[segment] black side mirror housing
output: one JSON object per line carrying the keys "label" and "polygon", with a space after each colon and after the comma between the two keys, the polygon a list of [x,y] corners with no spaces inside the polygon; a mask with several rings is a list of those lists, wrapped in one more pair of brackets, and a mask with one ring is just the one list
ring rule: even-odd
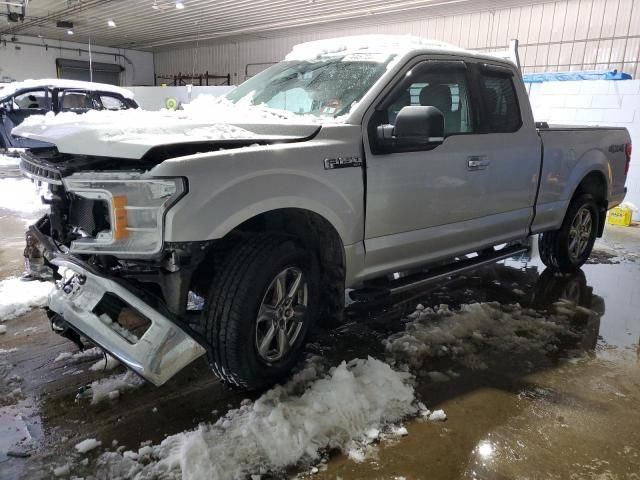
{"label": "black side mirror housing", "polygon": [[395,126],[389,125],[381,125],[377,127],[377,137],[380,145],[389,148],[398,147],[403,148],[442,143],[444,139],[444,115],[440,110],[432,106],[406,106],[401,109],[396,118]]}

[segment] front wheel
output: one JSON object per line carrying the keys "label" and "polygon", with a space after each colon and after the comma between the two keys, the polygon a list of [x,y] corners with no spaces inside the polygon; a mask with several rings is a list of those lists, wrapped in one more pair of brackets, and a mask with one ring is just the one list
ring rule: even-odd
{"label": "front wheel", "polygon": [[288,238],[279,235],[263,234],[247,240],[230,254],[217,274],[209,293],[203,317],[206,335],[213,348],[212,369],[217,376],[229,384],[248,389],[264,389],[285,378],[300,357],[308,334],[314,325],[318,310],[319,287],[318,282],[318,269],[311,255]]}
{"label": "front wheel", "polygon": [[596,238],[600,215],[598,207],[592,196],[588,194],[583,194],[573,199],[569,206],[562,226],[557,230],[541,234],[539,240],[539,250],[541,258],[545,265],[552,269],[565,273],[574,272],[586,262],[590,255]]}

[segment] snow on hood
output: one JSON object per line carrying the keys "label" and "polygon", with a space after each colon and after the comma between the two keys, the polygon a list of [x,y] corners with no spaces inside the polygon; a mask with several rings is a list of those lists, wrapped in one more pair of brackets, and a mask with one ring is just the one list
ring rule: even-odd
{"label": "snow on hood", "polygon": [[51,112],[43,116],[31,116],[11,132],[15,135],[55,144],[61,153],[102,156],[132,159],[140,159],[153,147],[170,144],[232,140],[292,139],[309,136],[316,131],[320,122],[339,122],[339,119],[322,119],[309,115],[301,116],[285,111],[243,104],[235,104],[224,98],[203,95],[179,111],[162,110],[157,112],[139,110],[103,111],[89,111],[83,114],[66,112],[56,115]]}
{"label": "snow on hood", "polygon": [[127,98],[133,99],[134,95],[132,91],[123,88],[108,84],[60,79],[40,79],[36,80],[31,79],[7,84],[0,90],[0,98],[6,97],[19,90],[31,88],[45,87],[75,89],[82,89],[92,91],[105,91],[119,94]]}
{"label": "snow on hood", "polygon": [[460,50],[460,48],[447,43],[408,35],[376,35],[364,35],[350,36],[314,41],[295,45],[292,50],[286,57],[286,61],[295,61],[314,60],[324,56],[339,55],[354,53],[401,53],[412,49],[429,47],[438,49],[455,50]]}

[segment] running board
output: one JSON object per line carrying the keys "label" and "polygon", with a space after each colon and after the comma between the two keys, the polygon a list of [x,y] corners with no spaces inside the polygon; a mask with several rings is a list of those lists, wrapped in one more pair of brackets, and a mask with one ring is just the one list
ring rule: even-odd
{"label": "running board", "polygon": [[471,270],[528,252],[530,248],[528,246],[517,245],[506,247],[492,253],[483,254],[472,258],[465,258],[446,265],[439,266],[425,272],[415,273],[401,279],[390,281],[384,285],[371,284],[362,288],[351,291],[349,295],[354,301],[368,301],[385,296],[393,295],[405,292],[426,286],[448,277],[459,274],[466,271]]}

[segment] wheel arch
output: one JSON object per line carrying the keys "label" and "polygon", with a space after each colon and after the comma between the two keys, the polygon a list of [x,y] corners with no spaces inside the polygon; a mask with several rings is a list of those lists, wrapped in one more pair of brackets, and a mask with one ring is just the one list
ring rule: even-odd
{"label": "wheel arch", "polygon": [[592,170],[586,174],[578,184],[575,189],[572,196],[572,200],[583,194],[588,194],[592,196],[598,206],[599,213],[597,237],[601,237],[604,231],[608,201],[608,186],[606,176],[599,170]]}
{"label": "wheel arch", "polygon": [[224,237],[215,241],[208,254],[196,272],[193,280],[196,285],[207,281],[211,274],[211,267],[215,271],[216,267],[227,254],[245,240],[259,234],[272,232],[286,235],[313,254],[319,267],[323,289],[322,296],[323,314],[320,319],[333,323],[341,318],[344,305],[344,297],[346,262],[346,255],[343,241],[337,229],[328,219],[314,211],[302,208],[280,208],[259,213],[245,220],[230,230]]}

